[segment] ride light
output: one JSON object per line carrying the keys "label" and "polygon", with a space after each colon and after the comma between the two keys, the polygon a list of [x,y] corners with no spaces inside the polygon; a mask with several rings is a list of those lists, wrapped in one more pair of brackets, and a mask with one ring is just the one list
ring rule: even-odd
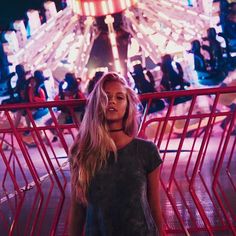
{"label": "ride light", "polygon": [[77,14],[88,16],[101,16],[121,12],[134,5],[139,1],[135,0],[88,0],[72,0],[72,4],[74,12]]}
{"label": "ride light", "polygon": [[65,90],[67,89],[68,85],[68,84],[65,80],[62,85],[62,89]]}

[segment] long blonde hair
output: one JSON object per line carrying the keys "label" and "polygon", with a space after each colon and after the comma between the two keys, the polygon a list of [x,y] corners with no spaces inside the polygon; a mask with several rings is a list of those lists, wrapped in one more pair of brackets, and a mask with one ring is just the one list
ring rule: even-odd
{"label": "long blonde hair", "polygon": [[80,126],[78,134],[76,139],[70,150],[71,171],[72,179],[72,185],[76,194],[77,199],[84,203],[87,203],[87,193],[89,184],[91,179],[100,168],[106,164],[110,152],[114,152],[116,155],[116,146],[109,133],[105,115],[108,102],[107,96],[104,90],[104,84],[108,81],[115,81],[121,83],[127,91],[127,107],[123,122],[123,127],[124,131],[127,135],[132,137],[136,136],[138,127],[138,105],[139,101],[136,94],[128,85],[125,79],[118,74],[113,72],[111,72],[104,75],[97,83],[89,96],[84,116]]}

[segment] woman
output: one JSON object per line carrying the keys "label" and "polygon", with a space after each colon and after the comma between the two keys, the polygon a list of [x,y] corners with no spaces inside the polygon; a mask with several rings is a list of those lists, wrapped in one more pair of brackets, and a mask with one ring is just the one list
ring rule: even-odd
{"label": "woman", "polygon": [[[47,100],[47,96],[44,90],[41,86],[41,82],[35,77],[31,77],[29,80],[28,92],[29,100],[30,103],[41,102],[46,102]],[[34,110],[33,109],[32,115],[33,113],[33,118],[36,120],[40,119],[42,117],[48,113],[48,109],[46,108],[38,108]]]}
{"label": "woman", "polygon": [[159,188],[159,166],[162,162],[155,145],[150,142],[136,138],[137,130],[138,101],[137,96],[133,90],[129,87],[124,79],[115,73],[106,73],[98,82],[89,97],[84,117],[81,124],[77,138],[71,149],[72,198],[70,221],[70,236],[83,235],[84,231],[86,236],[100,235],[115,236],[127,235],[144,236],[162,234],[162,221],[160,205]]}
{"label": "woman", "polygon": [[184,80],[183,76],[184,76],[182,67],[180,63],[174,61],[170,54],[167,54],[162,57],[161,67],[162,75],[161,83],[160,86],[161,86],[161,90],[167,91],[174,90],[184,90],[186,86],[190,86],[190,84],[186,81]]}
{"label": "woman", "polygon": [[[80,85],[81,79],[77,79],[73,73],[67,73],[64,80],[59,84],[59,92],[57,96],[56,96],[54,100],[57,101],[62,100],[81,99],[86,99],[85,95],[84,95],[80,89]],[[58,107],[58,111],[59,109],[61,111],[58,117],[59,124],[65,124],[73,123],[72,115],[70,109],[64,106],[65,107]],[[79,105],[74,109],[77,120],[80,121],[84,112],[84,104],[80,104],[82,105]]]}

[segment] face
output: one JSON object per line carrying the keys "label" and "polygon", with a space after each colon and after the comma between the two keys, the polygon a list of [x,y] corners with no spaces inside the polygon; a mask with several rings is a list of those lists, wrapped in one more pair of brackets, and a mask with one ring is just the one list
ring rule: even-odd
{"label": "face", "polygon": [[36,86],[36,82],[34,78],[33,77],[30,81],[30,83],[31,87],[35,87]]}
{"label": "face", "polygon": [[128,102],[127,101],[127,94],[126,90],[122,84],[121,83],[112,81],[112,82],[109,81],[104,84],[104,90],[107,95],[108,99],[108,104],[106,110],[106,118],[109,123],[118,124],[116,125],[119,126],[119,129],[122,124],[123,118],[125,114]]}

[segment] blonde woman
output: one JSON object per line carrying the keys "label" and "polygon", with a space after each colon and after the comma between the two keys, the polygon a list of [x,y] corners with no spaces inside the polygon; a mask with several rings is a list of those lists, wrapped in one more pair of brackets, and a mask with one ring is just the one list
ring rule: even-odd
{"label": "blonde woman", "polygon": [[162,162],[155,145],[151,142],[136,138],[138,123],[138,101],[136,93],[128,86],[124,78],[115,73],[106,73],[98,82],[89,97],[87,106],[84,117],[81,124],[77,138],[71,148],[72,198],[70,216],[70,235],[103,236],[147,236],[162,235],[162,222],[159,192],[159,166]]}

